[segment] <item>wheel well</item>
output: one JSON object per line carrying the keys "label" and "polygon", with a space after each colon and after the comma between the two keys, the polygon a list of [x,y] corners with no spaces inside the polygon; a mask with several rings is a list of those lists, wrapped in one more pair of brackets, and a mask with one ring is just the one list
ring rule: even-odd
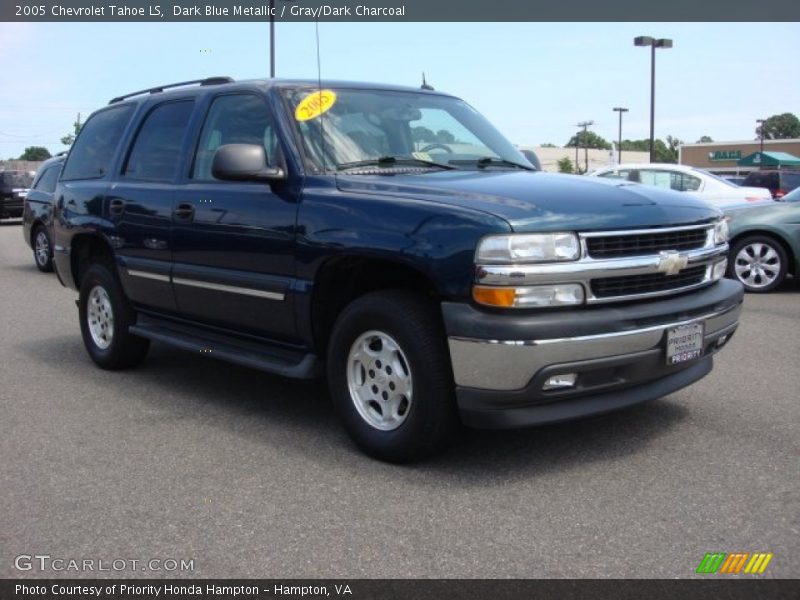
{"label": "wheel well", "polygon": [[32,248],[36,244],[34,239],[36,231],[39,227],[44,227],[43,222],[39,219],[35,219],[31,224],[29,232],[29,241]]}
{"label": "wheel well", "polygon": [[72,241],[71,254],[71,264],[73,279],[77,287],[80,287],[83,276],[92,264],[103,263],[113,266],[114,262],[114,256],[110,246],[104,239],[96,235],[79,235]]}
{"label": "wheel well", "polygon": [[393,289],[415,291],[434,299],[438,298],[436,287],[428,277],[412,267],[391,261],[353,257],[329,259],[319,270],[313,287],[311,313],[315,345],[321,353],[325,351],[334,325],[339,315],[348,304],[357,298],[371,292]]}
{"label": "wheel well", "polygon": [[[739,234],[730,240],[729,244],[732,250],[734,245],[744,238],[758,236],[768,237],[773,240],[782,247],[788,259],[787,272],[796,276],[795,268],[796,258],[793,253],[791,248],[787,242],[778,235],[771,231],[767,230],[749,230]],[[731,260],[735,257],[731,256]]]}

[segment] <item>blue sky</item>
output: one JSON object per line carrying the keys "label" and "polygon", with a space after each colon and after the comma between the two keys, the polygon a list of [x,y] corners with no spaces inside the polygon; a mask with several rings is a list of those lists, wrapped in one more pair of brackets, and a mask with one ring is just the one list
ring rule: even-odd
{"label": "blue sky", "polygon": [[[322,75],[327,78],[419,85],[423,69],[432,86],[467,99],[516,144],[566,143],[580,120],[594,120],[593,130],[607,139],[617,139],[617,117],[611,107],[628,106],[623,132],[625,138],[646,138],[649,134],[649,49],[633,47],[632,40],[637,34],[673,38],[674,48],[657,52],[656,136],[670,134],[690,143],[707,134],[718,140],[753,139],[756,118],[784,112],[800,113],[800,87],[794,79],[794,43],[800,36],[799,23],[321,23]],[[222,74],[242,79],[268,76],[268,23],[97,23],[4,23],[0,25],[0,69],[5,77],[0,93],[0,158],[18,156],[27,145],[44,145],[52,152],[63,149],[58,140],[69,131],[78,111],[84,118],[116,95],[164,83]],[[277,76],[316,78],[314,23],[277,23]]]}

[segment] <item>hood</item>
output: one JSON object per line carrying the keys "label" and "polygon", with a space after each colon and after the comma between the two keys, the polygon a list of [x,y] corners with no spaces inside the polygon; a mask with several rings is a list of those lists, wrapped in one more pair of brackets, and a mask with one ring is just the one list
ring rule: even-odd
{"label": "hood", "polygon": [[420,199],[487,212],[506,220],[515,231],[602,230],[672,226],[705,222],[718,217],[720,212],[703,201],[685,194],[618,180],[525,171],[454,171],[417,174],[377,175],[337,175],[337,186],[342,192]]}

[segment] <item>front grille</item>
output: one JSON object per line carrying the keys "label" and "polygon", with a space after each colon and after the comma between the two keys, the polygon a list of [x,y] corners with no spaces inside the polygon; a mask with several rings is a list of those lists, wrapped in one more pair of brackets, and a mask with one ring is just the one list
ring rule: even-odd
{"label": "front grille", "polygon": [[598,298],[609,298],[623,296],[652,293],[673,290],[701,283],[705,280],[706,266],[702,265],[685,269],[675,275],[668,275],[661,273],[593,279],[591,285],[594,296]]}
{"label": "front grille", "polygon": [[613,235],[597,237],[586,237],[586,243],[589,256],[598,259],[656,254],[664,250],[689,250],[702,248],[706,244],[707,234],[707,228],[660,232],[653,232],[625,235]]}

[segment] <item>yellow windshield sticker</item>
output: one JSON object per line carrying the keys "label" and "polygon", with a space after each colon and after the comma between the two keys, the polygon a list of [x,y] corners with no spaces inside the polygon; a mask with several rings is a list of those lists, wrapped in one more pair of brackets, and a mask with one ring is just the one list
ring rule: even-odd
{"label": "yellow windshield sticker", "polygon": [[419,151],[411,153],[413,157],[421,160],[430,161],[432,160],[431,156],[426,152],[422,152]]}
{"label": "yellow windshield sticker", "polygon": [[315,118],[327,111],[335,104],[337,97],[335,91],[326,89],[311,92],[297,106],[295,112],[295,117],[297,121],[307,121]]}

